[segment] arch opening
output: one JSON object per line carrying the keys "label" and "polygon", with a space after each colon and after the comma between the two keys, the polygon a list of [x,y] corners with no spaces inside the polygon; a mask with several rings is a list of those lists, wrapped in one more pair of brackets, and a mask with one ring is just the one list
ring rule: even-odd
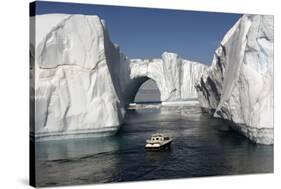
{"label": "arch opening", "polygon": [[[124,101],[126,105],[126,107],[131,103],[135,103],[135,98],[138,94],[137,101],[142,101],[144,102],[146,98],[148,102],[156,101],[161,102],[161,91],[156,81],[146,76],[142,76],[144,77],[138,77],[131,80],[127,85],[124,92]],[[142,88],[139,95],[138,93],[143,84],[147,82],[148,80],[149,82],[149,83],[144,85],[144,91]],[[144,95],[147,97],[143,97],[142,100],[140,98],[143,93],[147,93],[147,95]],[[156,93],[150,95],[148,93]],[[151,97],[153,98],[148,98]]]}
{"label": "arch opening", "polygon": [[133,100],[133,102],[138,104],[147,103],[160,103],[161,101],[160,96],[160,92],[157,85],[155,81],[149,78],[147,80],[143,82],[137,91],[135,96]]}

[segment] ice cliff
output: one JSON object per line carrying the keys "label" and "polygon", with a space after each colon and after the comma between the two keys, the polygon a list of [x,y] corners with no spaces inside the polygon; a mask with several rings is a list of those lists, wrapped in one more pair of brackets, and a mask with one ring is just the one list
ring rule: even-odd
{"label": "ice cliff", "polygon": [[98,132],[101,133],[115,132],[121,123],[124,115],[124,111],[120,96],[120,91],[116,82],[118,76],[114,72],[113,65],[118,64],[120,54],[118,48],[112,44],[106,32],[104,23],[96,16],[71,15],[57,14],[49,14],[31,18],[31,24],[34,24],[36,33],[32,33],[35,37],[31,42],[32,63],[31,68],[32,72],[31,76],[34,81],[35,103],[35,126],[31,131],[35,138],[42,139],[66,137],[75,137],[81,134],[85,136],[93,135]]}
{"label": "ice cliff", "polygon": [[84,137],[113,133],[117,131],[122,122],[125,113],[125,109],[128,104],[133,101],[139,87],[148,79],[153,79],[157,84],[161,93],[161,101],[174,101],[197,97],[194,86],[196,79],[198,79],[206,66],[180,58],[177,54],[164,52],[161,59],[145,60],[130,60],[120,52],[118,46],[112,43],[107,33],[105,22],[96,16],[73,15],[59,14],[49,14],[31,17],[30,71],[31,81],[31,97],[34,101],[31,105],[31,110],[35,115],[31,115],[34,120],[34,124],[31,124],[31,135],[40,140],[59,139],[63,138]]}
{"label": "ice cliff", "polygon": [[205,72],[196,85],[200,103],[202,107],[216,117],[222,118],[232,125],[236,129],[250,139],[258,143],[269,144],[273,143],[273,16],[245,15],[227,32],[215,53],[212,64]]}

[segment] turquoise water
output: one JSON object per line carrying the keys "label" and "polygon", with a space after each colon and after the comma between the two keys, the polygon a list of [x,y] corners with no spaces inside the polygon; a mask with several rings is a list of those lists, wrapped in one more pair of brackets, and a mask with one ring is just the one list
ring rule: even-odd
{"label": "turquoise water", "polygon": [[[225,123],[218,119],[211,118],[208,114],[201,113],[200,108],[195,106],[183,107],[160,107],[159,105],[149,106],[149,108],[143,105],[142,109],[129,110],[126,116],[125,121],[120,130],[115,136],[88,139],[81,139],[57,141],[43,142],[36,143],[36,181],[38,186],[45,186],[68,185],[101,183],[144,180],[182,178],[222,175],[228,175],[262,173],[273,173],[273,146],[261,145],[255,144],[244,137],[231,130]],[[150,135],[156,132],[161,132],[170,135],[174,140],[170,150],[161,152],[148,152],[144,150],[145,141]]]}

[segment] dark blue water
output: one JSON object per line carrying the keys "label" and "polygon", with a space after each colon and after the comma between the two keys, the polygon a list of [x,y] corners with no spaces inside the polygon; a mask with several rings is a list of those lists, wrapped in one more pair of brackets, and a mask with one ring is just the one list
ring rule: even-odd
{"label": "dark blue water", "polygon": [[[222,175],[227,175],[261,173],[269,173],[273,172],[273,146],[262,145],[254,144],[244,137],[234,132],[220,120],[211,118],[207,114],[203,114],[198,107],[165,107],[159,108],[156,104],[155,107],[128,111],[124,124],[116,136],[87,139],[81,139],[58,141],[36,143],[36,181],[38,186],[70,185],[114,182],[180,178]],[[149,136],[156,132],[160,132],[168,134],[174,138],[171,150],[160,152],[146,152],[144,149],[145,141]]]}

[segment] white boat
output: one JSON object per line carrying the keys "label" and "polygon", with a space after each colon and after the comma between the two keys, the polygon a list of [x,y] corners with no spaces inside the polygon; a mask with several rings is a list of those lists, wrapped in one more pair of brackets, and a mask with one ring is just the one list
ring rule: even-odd
{"label": "white boat", "polygon": [[169,137],[165,135],[160,133],[155,133],[157,134],[153,134],[149,140],[146,140],[146,142],[145,149],[150,150],[161,150],[169,148],[172,141],[172,138]]}

